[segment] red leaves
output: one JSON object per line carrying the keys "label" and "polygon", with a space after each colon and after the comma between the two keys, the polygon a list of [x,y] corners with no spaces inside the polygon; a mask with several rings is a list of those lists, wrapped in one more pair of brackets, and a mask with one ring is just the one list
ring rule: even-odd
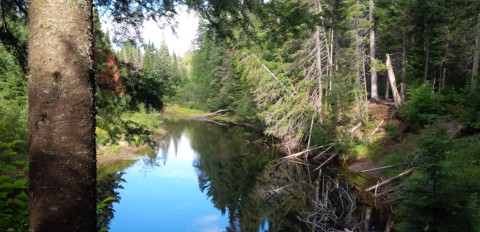
{"label": "red leaves", "polygon": [[115,91],[117,95],[122,95],[125,91],[122,85],[121,77],[119,71],[115,55],[113,53],[109,53],[106,58],[106,61],[104,66],[105,70],[99,75],[98,82],[100,84]]}

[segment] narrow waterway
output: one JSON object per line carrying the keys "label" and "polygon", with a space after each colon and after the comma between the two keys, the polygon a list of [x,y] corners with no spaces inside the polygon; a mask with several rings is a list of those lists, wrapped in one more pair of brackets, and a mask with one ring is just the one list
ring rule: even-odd
{"label": "narrow waterway", "polygon": [[287,162],[279,162],[279,154],[270,147],[270,141],[254,130],[237,126],[223,126],[210,122],[164,119],[164,126],[168,133],[151,148],[144,151],[134,158],[116,163],[98,170],[98,190],[99,200],[105,199],[114,200],[112,205],[107,203],[99,215],[99,225],[113,232],[131,231],[333,231],[348,229],[355,231],[370,230],[362,225],[363,213],[367,207],[358,203],[358,198],[353,188],[335,174],[315,171],[313,166]]}
{"label": "narrow waterway", "polygon": [[[213,123],[183,120],[165,120],[164,125],[168,132],[166,137],[158,141],[154,149],[144,151],[134,159],[120,162],[99,170],[99,194],[106,193],[114,193],[119,200],[113,204],[113,212],[107,212],[111,217],[103,217],[103,225],[109,225],[111,231],[224,231],[229,227],[235,227],[236,219],[241,204],[255,184],[257,176],[263,171],[268,162],[276,156],[274,151],[267,147],[267,142],[256,132],[242,127],[222,126]],[[109,186],[112,190],[104,187]]]}

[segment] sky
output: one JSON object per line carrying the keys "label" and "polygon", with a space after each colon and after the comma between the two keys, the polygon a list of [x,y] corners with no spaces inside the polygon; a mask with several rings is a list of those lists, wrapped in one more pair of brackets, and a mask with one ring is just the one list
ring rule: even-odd
{"label": "sky", "polygon": [[[176,28],[176,36],[170,27],[166,27],[162,29],[157,25],[157,23],[151,20],[144,23],[143,28],[141,31],[145,42],[151,41],[159,49],[163,38],[170,50],[171,55],[174,51],[177,56],[183,57],[186,52],[192,47],[192,42],[196,37],[199,19],[196,13],[192,11],[188,12],[185,7],[181,7],[178,11],[179,14],[175,17],[178,24]],[[109,24],[108,20],[102,19],[102,29],[105,31],[113,27]]]}

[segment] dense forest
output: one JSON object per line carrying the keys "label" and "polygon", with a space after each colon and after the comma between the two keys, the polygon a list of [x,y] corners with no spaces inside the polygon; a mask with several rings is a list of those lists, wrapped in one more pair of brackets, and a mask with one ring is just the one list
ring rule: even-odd
{"label": "dense forest", "polygon": [[[286,154],[293,154],[304,151],[314,157],[313,149],[328,147],[328,153],[338,155],[339,166],[363,160],[372,160],[385,166],[395,166],[385,173],[389,177],[408,175],[394,190],[397,197],[388,203],[394,208],[393,231],[480,231],[480,89],[478,85],[480,58],[480,2],[464,0],[437,1],[415,0],[349,0],[203,1],[182,1],[127,1],[97,2],[92,15],[92,52],[77,56],[83,48],[76,47],[69,50],[69,66],[87,68],[81,59],[91,57],[91,68],[81,69],[93,76],[93,87],[85,88],[94,95],[94,126],[96,147],[109,146],[125,142],[133,146],[152,142],[153,136],[161,131],[159,112],[173,105],[213,112],[224,109],[239,122],[260,125],[265,134],[277,138]],[[56,151],[45,151],[75,135],[61,132],[61,128],[52,127],[56,134],[47,138],[53,143],[41,144],[38,128],[69,117],[60,111],[50,116],[49,112],[69,102],[58,100],[75,89],[83,84],[52,71],[48,75],[52,82],[36,77],[40,66],[38,62],[36,34],[54,27],[41,20],[34,9],[41,6],[33,4],[27,10],[25,1],[7,0],[1,2],[0,51],[0,231],[23,231],[37,227],[42,218],[36,215],[43,205],[37,200],[27,203],[35,187],[29,181],[36,180],[39,167],[53,161],[37,157],[52,155]],[[170,53],[164,40],[159,48],[139,38],[138,28],[145,19],[173,19],[180,4],[185,4],[201,18],[197,37],[191,50],[182,58]],[[110,34],[101,30],[99,14],[113,17],[116,32]],[[93,194],[98,213],[108,204],[102,196]]]}

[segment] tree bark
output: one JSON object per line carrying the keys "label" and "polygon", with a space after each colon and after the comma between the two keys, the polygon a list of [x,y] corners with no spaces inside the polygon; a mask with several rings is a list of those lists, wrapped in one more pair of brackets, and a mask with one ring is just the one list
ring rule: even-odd
{"label": "tree bark", "polygon": [[480,14],[478,15],[477,24],[476,43],[474,54],[473,66],[472,71],[471,88],[471,92],[474,92],[477,88],[477,83],[479,66],[480,58]]}
{"label": "tree bark", "polygon": [[28,60],[29,74],[28,78],[29,110],[29,193],[30,231],[40,232],[45,231],[97,231],[96,224],[96,162],[95,131],[94,81],[92,65],[93,25],[91,0],[74,1],[66,0],[30,0],[28,4],[29,22],[29,49]]}
{"label": "tree bark", "polygon": [[378,93],[377,73],[375,65],[376,48],[375,41],[375,31],[373,14],[374,10],[374,0],[370,0],[369,3],[369,20],[371,24],[370,32],[369,36],[370,42],[370,49],[371,69],[372,69],[371,74],[371,88],[370,92],[371,99],[377,101],[379,100]]}

